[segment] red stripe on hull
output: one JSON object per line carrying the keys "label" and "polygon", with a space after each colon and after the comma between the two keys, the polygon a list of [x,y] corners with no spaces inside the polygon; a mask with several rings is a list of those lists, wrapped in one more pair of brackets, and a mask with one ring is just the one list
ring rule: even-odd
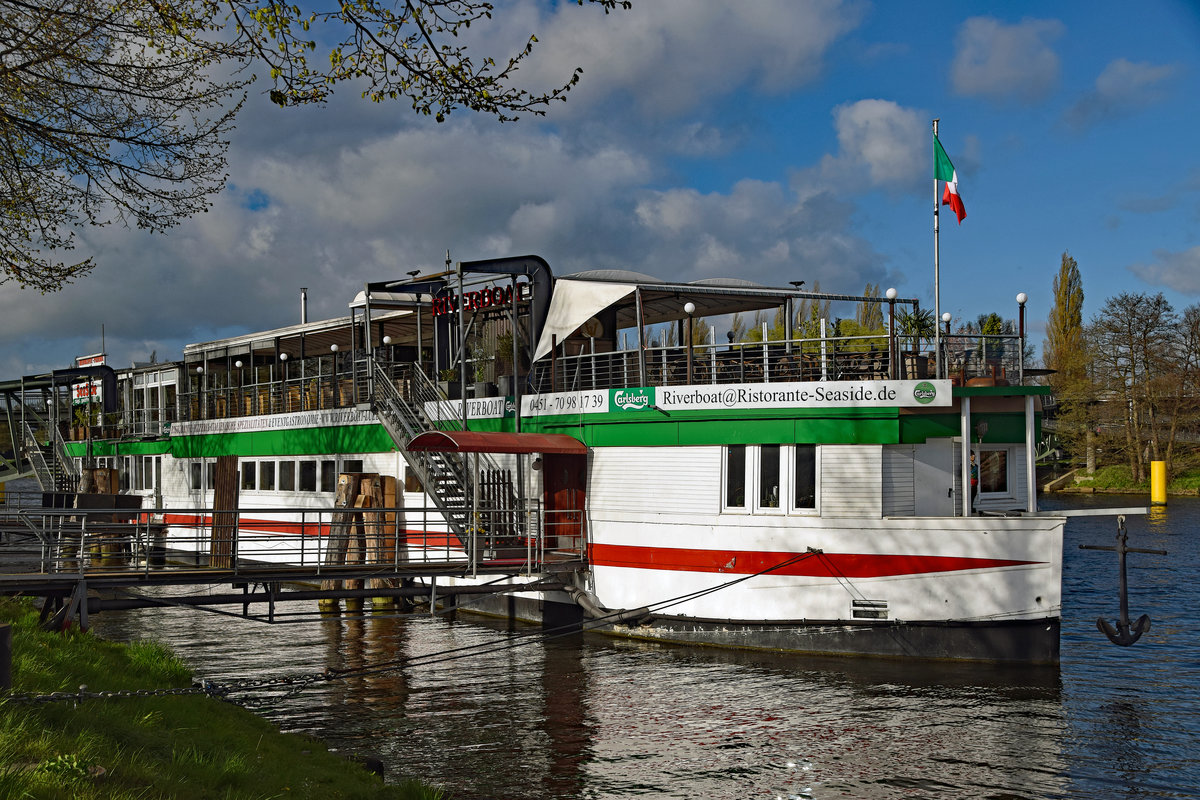
{"label": "red stripe on hull", "polygon": [[801,553],[690,549],[598,544],[592,544],[588,553],[591,566],[623,567],[658,570],[744,574],[755,574],[769,570],[774,575],[832,578],[864,578],[887,577],[1029,565],[1043,563],[1034,561],[949,556],[839,553]]}

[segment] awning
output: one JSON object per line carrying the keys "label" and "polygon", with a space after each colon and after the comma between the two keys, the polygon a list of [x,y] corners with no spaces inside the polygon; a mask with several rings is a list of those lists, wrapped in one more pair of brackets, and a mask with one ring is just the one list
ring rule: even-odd
{"label": "awning", "polygon": [[566,454],[587,454],[587,446],[571,436],[560,434],[459,431],[428,431],[418,435],[409,442],[406,449],[411,452],[475,452],[521,454],[541,453]]}
{"label": "awning", "polygon": [[632,293],[637,286],[629,284],[573,280],[560,278],[556,283],[545,325],[535,351],[534,361],[550,353],[553,336],[560,343],[577,330],[590,318]]}

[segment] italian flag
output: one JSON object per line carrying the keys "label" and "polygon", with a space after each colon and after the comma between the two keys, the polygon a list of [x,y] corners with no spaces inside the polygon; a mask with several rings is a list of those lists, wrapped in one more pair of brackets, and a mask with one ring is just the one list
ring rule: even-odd
{"label": "italian flag", "polygon": [[958,191],[957,173],[953,165],[936,136],[934,136],[934,152],[935,180],[940,180],[944,182],[944,189],[942,199],[942,205],[949,205],[956,215],[959,225],[966,216],[965,207]]}

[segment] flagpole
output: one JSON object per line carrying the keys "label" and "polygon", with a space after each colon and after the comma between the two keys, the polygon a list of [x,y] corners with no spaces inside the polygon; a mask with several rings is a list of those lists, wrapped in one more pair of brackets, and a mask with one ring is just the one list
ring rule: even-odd
{"label": "flagpole", "polygon": [[[942,347],[940,326],[939,322],[941,318],[940,305],[940,266],[939,207],[938,182],[935,162],[933,186],[934,192],[933,226],[934,232],[934,307],[936,370],[935,378],[941,378],[948,377]],[[935,117],[932,121],[932,130],[935,141],[937,140],[939,119]]]}

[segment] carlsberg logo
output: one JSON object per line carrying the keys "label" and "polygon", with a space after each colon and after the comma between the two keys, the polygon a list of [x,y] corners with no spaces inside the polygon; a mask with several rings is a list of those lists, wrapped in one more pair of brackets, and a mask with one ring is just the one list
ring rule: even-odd
{"label": "carlsberg logo", "polygon": [[653,390],[649,388],[641,388],[637,389],[621,389],[613,390],[612,403],[616,408],[624,411],[648,409],[653,403]]}
{"label": "carlsberg logo", "polygon": [[931,402],[935,399],[937,394],[936,389],[932,383],[924,381],[915,386],[913,390],[913,397],[918,403],[927,404]]}

